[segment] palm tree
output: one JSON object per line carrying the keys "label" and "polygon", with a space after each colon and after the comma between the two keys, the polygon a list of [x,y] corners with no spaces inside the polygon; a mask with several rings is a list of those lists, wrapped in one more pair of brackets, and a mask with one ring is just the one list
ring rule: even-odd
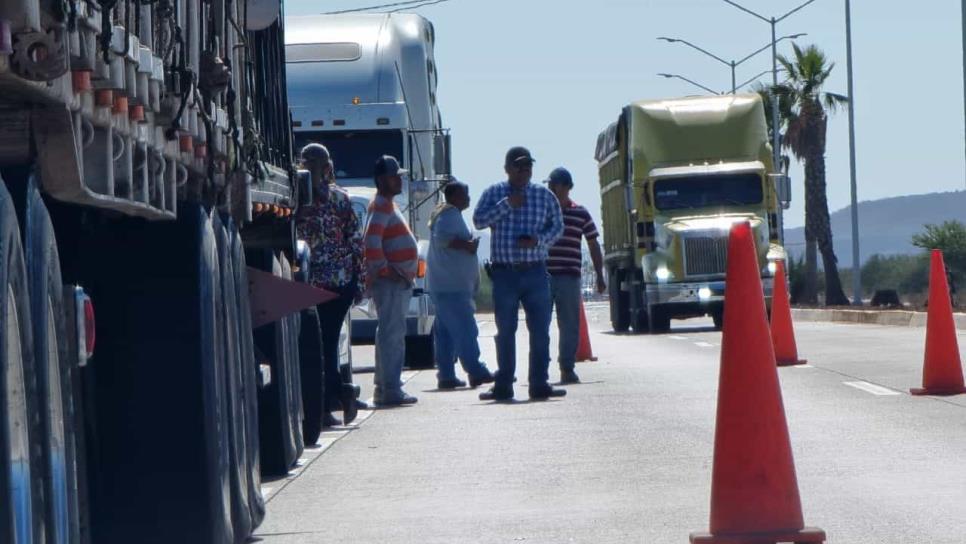
{"label": "palm tree", "polygon": [[812,45],[803,49],[793,43],[795,57],[793,61],[781,55],[778,59],[785,71],[786,80],[771,90],[779,101],[779,110],[786,130],[782,143],[796,158],[804,163],[805,179],[805,239],[806,243],[805,262],[805,283],[802,302],[817,304],[817,252],[821,253],[825,275],[826,305],[848,305],[848,299],[843,291],[837,268],[837,259],[834,252],[826,191],[826,171],[825,160],[827,119],[829,111],[833,113],[840,107],[847,107],[848,97],[822,90],[834,66],[817,46]]}

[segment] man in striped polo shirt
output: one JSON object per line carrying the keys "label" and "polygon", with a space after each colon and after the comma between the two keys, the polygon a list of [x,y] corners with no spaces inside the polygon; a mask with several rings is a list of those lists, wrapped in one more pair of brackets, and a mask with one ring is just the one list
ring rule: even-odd
{"label": "man in striped polo shirt", "polygon": [[598,240],[599,235],[591,216],[585,208],[570,199],[570,192],[573,187],[572,175],[565,168],[559,167],[551,172],[546,182],[560,203],[564,226],[564,233],[548,251],[547,268],[550,275],[551,294],[556,313],[559,336],[558,359],[562,384],[579,383],[579,378],[575,371],[575,361],[579,337],[582,262],[581,239],[586,238],[595,270],[597,291],[603,293],[606,289],[603,273],[603,259]]}
{"label": "man in striped polo shirt", "polygon": [[418,264],[418,254],[416,240],[400,211],[393,201],[394,197],[402,192],[402,175],[407,173],[393,156],[383,156],[377,160],[374,174],[377,194],[369,206],[365,238],[365,251],[369,290],[376,309],[378,319],[375,337],[375,350],[374,403],[379,406],[388,406],[417,403],[417,398],[402,391],[401,375],[405,354],[406,315],[409,305]]}

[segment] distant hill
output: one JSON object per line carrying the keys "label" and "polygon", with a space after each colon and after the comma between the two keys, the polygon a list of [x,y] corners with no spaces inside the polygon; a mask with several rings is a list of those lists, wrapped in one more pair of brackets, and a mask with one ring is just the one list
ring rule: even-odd
{"label": "distant hill", "polygon": [[[873,254],[909,254],[921,251],[911,244],[911,237],[923,230],[923,224],[937,224],[947,220],[957,220],[966,222],[966,190],[954,192],[934,193],[896,197],[859,203],[860,260],[864,263]],[[851,267],[851,205],[831,214],[834,248],[841,267],[846,268]],[[786,248],[797,260],[804,252],[804,228],[786,229]]]}

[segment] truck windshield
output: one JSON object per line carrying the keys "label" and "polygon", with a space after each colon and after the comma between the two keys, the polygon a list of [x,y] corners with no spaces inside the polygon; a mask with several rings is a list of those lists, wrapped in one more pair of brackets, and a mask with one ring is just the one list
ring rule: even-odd
{"label": "truck windshield", "polygon": [[[383,155],[392,155],[404,163],[403,150],[403,133],[398,130],[374,130],[370,131],[302,131],[294,133],[294,143],[296,154],[308,143],[322,143],[329,151],[335,166],[335,175],[343,186],[373,186],[373,170],[376,160]],[[348,183],[340,180],[356,180]]]}
{"label": "truck windshield", "polygon": [[670,178],[657,180],[654,187],[655,205],[660,210],[687,209],[696,208],[749,205],[760,204],[764,198],[761,177],[755,173],[736,174],[702,175]]}

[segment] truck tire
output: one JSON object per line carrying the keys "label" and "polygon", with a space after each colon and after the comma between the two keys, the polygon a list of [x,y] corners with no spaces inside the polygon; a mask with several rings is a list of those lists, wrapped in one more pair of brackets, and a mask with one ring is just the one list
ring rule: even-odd
{"label": "truck tire", "polygon": [[3,408],[0,418],[0,541],[7,542],[42,543],[44,535],[43,475],[42,434],[38,405],[26,267],[13,202],[3,183],[0,181],[0,327],[0,404]]}
{"label": "truck tire", "polygon": [[[291,404],[289,391],[291,384],[290,369],[294,366],[290,363],[291,351],[289,345],[289,318],[284,318],[278,321],[261,326],[254,330],[255,347],[266,359],[258,362],[270,365],[271,379],[269,384],[258,391],[258,420],[261,468],[263,476],[281,476],[286,474],[296,461],[297,455],[294,430],[292,428]],[[277,276],[282,276],[282,267],[280,262],[270,250],[255,250],[248,256],[250,261],[256,268],[271,272]]]}
{"label": "truck tire", "polygon": [[648,316],[650,327],[650,332],[653,334],[657,334],[669,332],[671,319],[670,314],[667,310],[659,305],[648,306]]}
{"label": "truck tire", "polygon": [[612,327],[615,332],[623,333],[628,331],[631,323],[630,308],[630,296],[628,292],[621,289],[621,284],[624,278],[622,271],[618,269],[612,269],[608,283],[610,306],[610,310]]}
{"label": "truck tire", "polygon": [[66,342],[64,295],[57,244],[49,215],[32,176],[13,187],[12,195],[19,213],[22,228],[31,306],[32,334],[40,411],[45,505],[44,514],[47,542],[54,544],[80,542],[80,528],[72,368]]}
{"label": "truck tire", "polygon": [[224,349],[224,368],[227,393],[225,397],[228,423],[230,484],[233,530],[237,542],[244,542],[253,530],[249,500],[248,465],[245,393],[241,374],[243,370],[241,352],[237,294],[228,229],[234,227],[230,216],[223,219],[214,213],[213,226],[215,231],[220,264],[221,300],[220,308],[223,318],[222,336]]}
{"label": "truck tire", "polygon": [[304,415],[302,423],[303,438],[306,445],[313,445],[317,442],[322,430],[323,423],[325,391],[324,383],[323,358],[320,323],[317,308],[311,308],[301,311],[301,323],[299,336],[301,392]]}
{"label": "truck tire", "polygon": [[407,336],[405,339],[405,367],[411,369],[419,369],[417,370],[431,369],[435,367],[435,349],[434,345],[433,334],[425,335]]}
{"label": "truck tire", "polygon": [[714,329],[718,331],[723,329],[724,310],[722,306],[722,308],[711,311],[711,316],[713,320]]}
{"label": "truck tire", "polygon": [[[292,430],[296,461],[304,451],[304,440],[302,432],[303,409],[299,349],[299,334],[301,327],[301,312],[296,312],[284,318],[286,322],[286,334],[284,343],[288,352],[287,369],[288,385],[286,391],[289,404],[290,425]],[[282,277],[289,280],[293,280],[293,273],[291,263],[284,254],[280,254],[279,258],[282,268]]]}
{"label": "truck tire", "polygon": [[91,495],[92,541],[101,544],[181,542],[227,544],[233,541],[226,410],[221,317],[218,307],[221,296],[217,243],[210,216],[200,205],[180,204],[177,222],[149,222],[138,219],[111,219],[90,225],[91,233],[83,238],[85,246],[82,276],[97,309],[98,342],[95,354],[85,371],[92,372],[93,395],[85,400]]}
{"label": "truck tire", "polygon": [[231,245],[231,264],[235,282],[239,335],[239,352],[245,409],[246,455],[249,504],[253,530],[259,526],[264,519],[265,513],[265,504],[261,491],[260,448],[259,444],[258,367],[255,356],[250,304],[246,257],[241,237],[235,225],[230,223],[229,230]]}

